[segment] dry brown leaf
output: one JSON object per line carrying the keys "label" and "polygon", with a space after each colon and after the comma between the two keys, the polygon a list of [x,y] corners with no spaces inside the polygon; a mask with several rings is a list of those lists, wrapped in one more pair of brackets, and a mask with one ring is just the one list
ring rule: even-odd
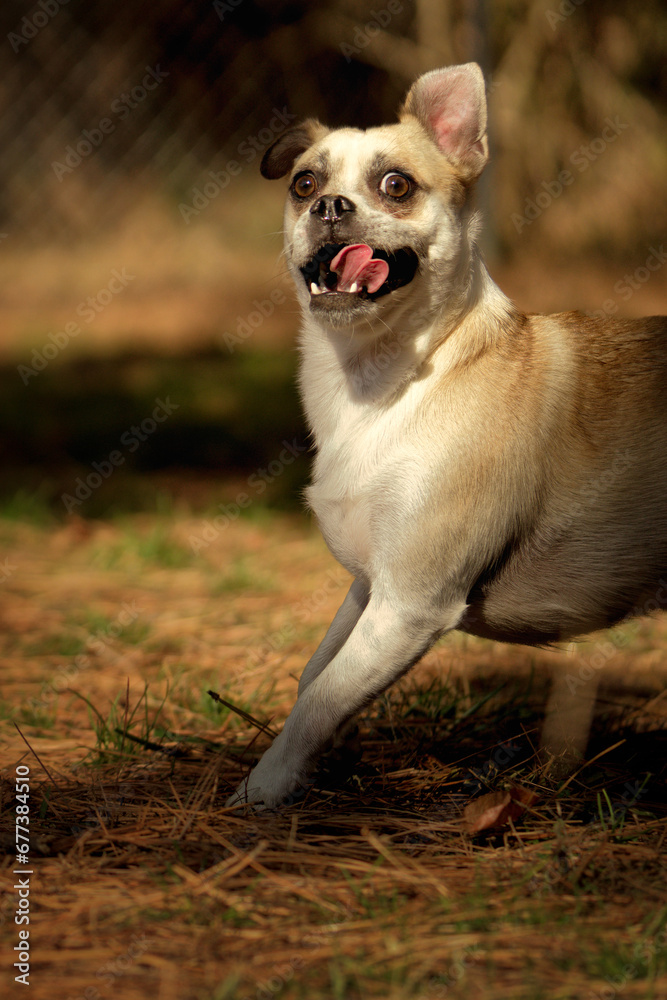
{"label": "dry brown leaf", "polygon": [[463,817],[468,833],[475,834],[485,830],[504,826],[511,820],[516,820],[535,799],[537,795],[527,789],[515,786],[508,790],[488,793],[468,803],[463,812]]}

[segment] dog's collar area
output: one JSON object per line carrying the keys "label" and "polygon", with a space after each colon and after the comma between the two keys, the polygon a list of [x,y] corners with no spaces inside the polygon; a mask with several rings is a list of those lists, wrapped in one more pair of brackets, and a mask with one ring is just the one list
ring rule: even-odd
{"label": "dog's collar area", "polygon": [[419,262],[417,255],[412,249],[406,247],[392,253],[362,244],[327,243],[300,269],[312,298],[323,295],[348,295],[373,301],[409,283],[414,278]]}

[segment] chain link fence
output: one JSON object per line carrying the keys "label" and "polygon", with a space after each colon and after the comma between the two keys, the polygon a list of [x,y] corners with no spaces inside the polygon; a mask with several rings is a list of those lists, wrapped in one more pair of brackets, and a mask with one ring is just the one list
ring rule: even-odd
{"label": "chain link fence", "polygon": [[[310,63],[321,55],[311,36],[311,27],[297,4],[260,4],[247,0],[182,3],[171,0],[122,6],[102,0],[40,0],[33,5],[8,2],[2,11],[2,82],[0,89],[0,225],[31,242],[88,236],[92,225],[99,230],[131,208],[136,190],[157,187],[178,200],[210,169],[220,169],[233,150],[265,129],[277,110],[301,105],[305,114],[312,110],[304,86]],[[368,83],[369,69],[359,65],[352,77]],[[331,65],[343,60],[340,51],[328,54]],[[341,111],[352,110],[349,88]],[[405,16],[395,27],[406,25]]]}
{"label": "chain link fence", "polygon": [[[500,244],[507,250],[530,236],[530,212],[556,197],[561,172],[568,169],[577,182],[550,219],[549,235],[566,248],[602,240],[621,250],[636,232],[664,231],[665,36],[667,13],[657,5],[637,10],[626,0],[610,5],[549,0],[493,4],[480,0],[331,0],[315,5],[293,0],[196,0],[118,5],[110,0],[7,0],[1,12],[0,156],[0,228],[29,244],[89,239],[122,220],[142,191],[159,192],[173,206],[192,204],[194,187],[227,164],[245,141],[258,150],[276,114],[299,117],[315,113],[332,125],[351,122],[363,126],[391,119],[412,77],[435,66],[476,58],[485,67],[491,100],[494,156],[483,193]],[[574,167],[573,155],[599,137],[608,117],[627,126],[594,171]]]}

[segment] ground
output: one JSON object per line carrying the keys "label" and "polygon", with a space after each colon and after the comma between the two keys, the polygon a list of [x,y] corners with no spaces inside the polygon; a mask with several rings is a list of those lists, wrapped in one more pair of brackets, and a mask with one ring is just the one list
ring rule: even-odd
{"label": "ground", "polygon": [[[666,622],[655,618],[560,651],[536,651],[454,636],[439,644],[400,686],[361,719],[358,753],[333,757],[304,801],[279,813],[249,814],[224,808],[225,798],[290,710],[300,671],[343,597],[349,578],[332,559],[307,516],[250,508],[198,548],[213,512],[195,515],[185,504],[160,515],[33,522],[5,517],[0,523],[4,562],[3,600],[2,841],[4,848],[2,922],[4,996],[19,990],[8,961],[22,929],[29,929],[31,994],[51,1000],[157,997],[161,1000],[223,1000],[227,998],[520,998],[667,998],[666,806],[664,792]],[[604,683],[589,764],[569,782],[557,781],[534,757],[548,675],[559,664],[576,678],[594,663]],[[462,809],[485,792],[518,787],[534,792],[535,799],[521,815],[481,834],[469,834]],[[16,860],[15,788],[29,767],[29,869]],[[29,927],[15,923],[22,873],[29,870]],[[213,700],[210,690],[248,714],[257,724]]]}

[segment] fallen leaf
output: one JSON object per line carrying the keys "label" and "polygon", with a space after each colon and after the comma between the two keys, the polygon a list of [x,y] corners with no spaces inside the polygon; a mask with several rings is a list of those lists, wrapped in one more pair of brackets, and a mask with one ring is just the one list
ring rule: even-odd
{"label": "fallen leaf", "polygon": [[508,790],[488,793],[468,803],[463,812],[463,820],[469,834],[475,834],[485,830],[504,826],[511,820],[516,820],[535,799],[537,795],[527,789],[515,786]]}

